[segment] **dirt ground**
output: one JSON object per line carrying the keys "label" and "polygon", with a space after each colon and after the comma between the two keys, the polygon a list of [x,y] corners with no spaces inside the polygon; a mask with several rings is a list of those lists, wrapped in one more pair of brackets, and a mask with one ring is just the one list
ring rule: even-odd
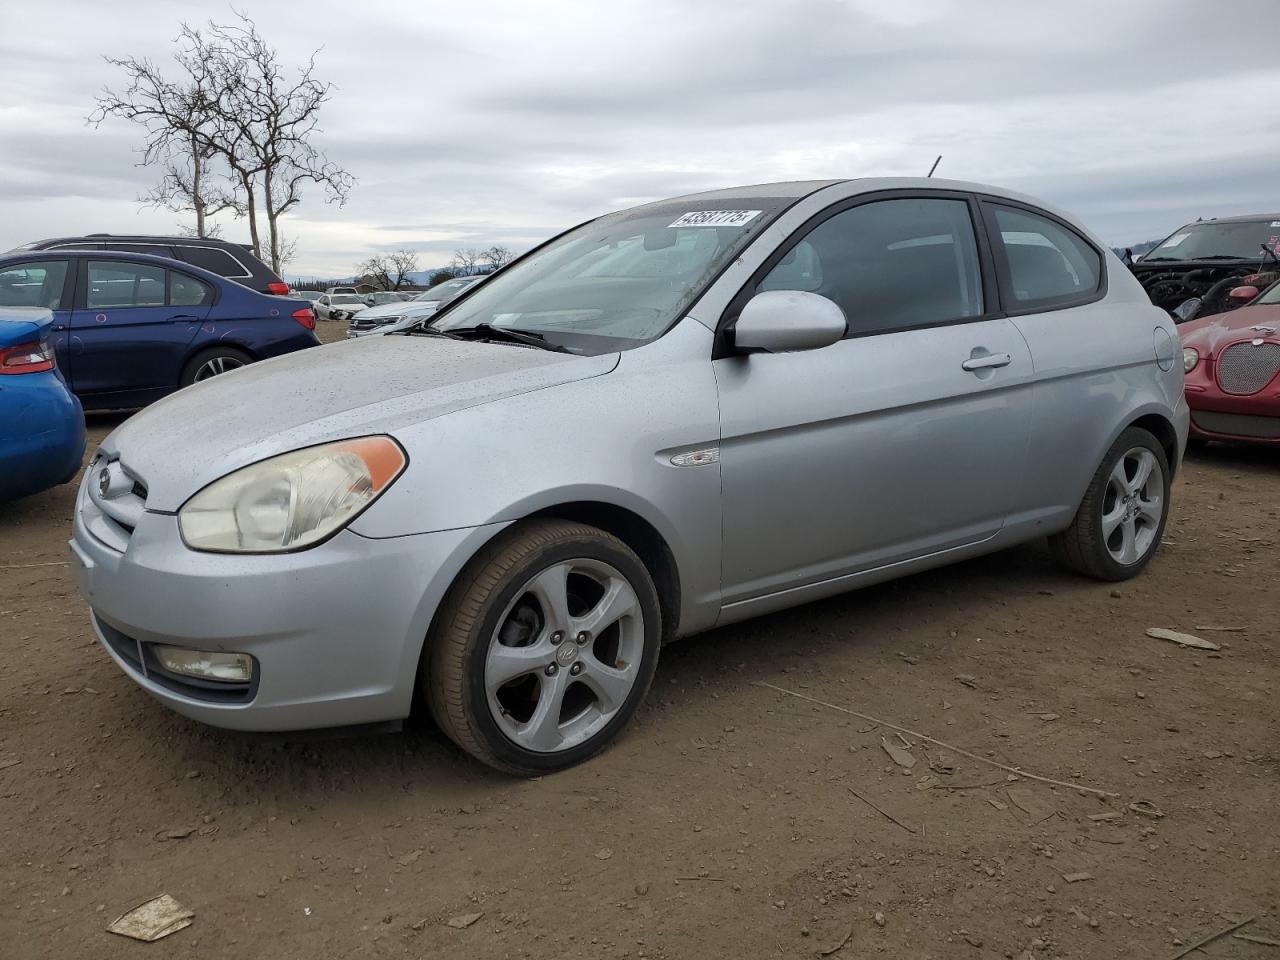
{"label": "dirt ground", "polygon": [[[257,736],[216,731],[170,713],[137,689],[95,643],[66,565],[73,485],[0,509],[0,958],[73,957],[757,958],[832,955],[838,958],[1171,958],[1204,936],[1256,915],[1239,933],[1280,939],[1280,732],[1275,707],[1280,665],[1280,452],[1212,447],[1189,460],[1174,487],[1174,512],[1159,557],[1139,579],[1115,588],[1065,575],[1034,545],[709,633],[666,648],[649,700],[616,745],[586,766],[531,782],[495,775],[463,756],[425,722],[402,734]],[[196,912],[192,926],[152,946],[107,934],[107,923],[140,901],[165,891]],[[882,746],[904,747],[889,728],[763,687],[764,682],[908,728],[1011,767],[1117,794],[1108,798],[1022,778],[911,736],[907,771]],[[1278,948],[1227,936],[1204,948],[1207,956],[1277,960]],[[1221,644],[1221,652],[1186,649],[1143,634],[1154,625],[1197,633]],[[122,418],[91,417],[91,448]],[[471,913],[480,919],[458,930],[446,922]]]}

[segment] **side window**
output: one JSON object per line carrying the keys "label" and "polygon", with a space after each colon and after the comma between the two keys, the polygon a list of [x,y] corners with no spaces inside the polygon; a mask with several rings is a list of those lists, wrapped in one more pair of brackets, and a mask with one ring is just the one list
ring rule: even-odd
{"label": "side window", "polygon": [[170,280],[169,303],[174,306],[196,306],[212,304],[214,297],[214,291],[211,286],[193,277],[180,273],[171,271],[169,275]]}
{"label": "side window", "polygon": [[90,261],[88,263],[88,288],[85,307],[92,309],[164,306],[166,301],[166,272],[163,268],[123,261]]}
{"label": "side window", "polygon": [[251,276],[247,268],[225,250],[210,247],[188,246],[180,246],[178,250],[182,259],[186,262],[222,276],[230,278],[239,278]]}
{"label": "side window", "polygon": [[1010,293],[1019,306],[1055,305],[1087,298],[1099,289],[1102,270],[1101,257],[1081,236],[1047,218],[1024,210],[988,203],[985,209],[994,216],[1008,266]]}
{"label": "side window", "polygon": [[757,285],[757,290],[802,290],[827,296],[844,310],[851,335],[886,332],[981,316],[984,310],[981,277],[974,229],[967,201],[954,199],[908,198],[869,202],[838,213],[813,228]]}
{"label": "side window", "polygon": [[19,264],[8,265],[0,269],[0,306],[41,307],[56,310],[62,308],[62,298],[68,265],[67,260],[42,260]]}

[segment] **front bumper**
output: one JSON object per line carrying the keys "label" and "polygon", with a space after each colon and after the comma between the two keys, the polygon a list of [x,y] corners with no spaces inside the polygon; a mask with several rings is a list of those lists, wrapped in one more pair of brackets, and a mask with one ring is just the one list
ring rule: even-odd
{"label": "front bumper", "polygon": [[[122,670],[151,695],[179,713],[216,726],[241,730],[280,731],[369,723],[402,718],[410,713],[420,651],[434,612],[461,564],[501,525],[375,540],[346,530],[315,549],[280,555],[220,555],[194,552],[181,543],[175,515],[143,512],[121,551],[94,535],[97,508],[81,487],[71,543],[74,576],[91,609],[94,631],[103,647]],[[230,697],[159,674],[145,652],[151,642],[252,655],[256,668],[252,689]]]}

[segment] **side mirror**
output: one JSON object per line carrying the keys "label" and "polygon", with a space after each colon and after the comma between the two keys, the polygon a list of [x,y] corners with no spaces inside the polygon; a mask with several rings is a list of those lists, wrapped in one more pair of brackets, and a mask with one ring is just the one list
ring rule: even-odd
{"label": "side mirror", "polygon": [[1229,298],[1237,304],[1242,305],[1256,298],[1260,292],[1258,287],[1254,285],[1243,285],[1231,289],[1228,294]]}
{"label": "side mirror", "polygon": [[756,294],[743,308],[734,326],[734,346],[740,352],[789,352],[821,348],[839,341],[846,335],[847,323],[843,310],[833,301],[823,296],[809,292],[776,290]]}

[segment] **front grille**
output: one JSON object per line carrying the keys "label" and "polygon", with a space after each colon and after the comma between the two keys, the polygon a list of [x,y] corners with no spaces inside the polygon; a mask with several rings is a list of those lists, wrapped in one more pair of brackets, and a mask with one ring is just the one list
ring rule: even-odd
{"label": "front grille", "polygon": [[1225,392],[1235,395],[1248,395],[1256,393],[1268,384],[1280,370],[1280,343],[1266,342],[1256,345],[1251,342],[1238,342],[1227,347],[1219,357],[1217,376],[1219,384]]}
{"label": "front grille", "polygon": [[1263,439],[1280,439],[1280,417],[1272,417],[1232,414],[1203,411],[1193,411],[1192,418],[1196,427],[1206,432],[1233,436]]}
{"label": "front grille", "polygon": [[[124,551],[145,509],[147,488],[141,480],[129,472],[119,460],[108,460],[100,456],[95,458],[85,476],[78,504],[85,527],[100,542],[119,553]],[[109,473],[111,482],[105,495],[100,486],[102,473]]]}
{"label": "front grille", "polygon": [[245,703],[251,701],[256,694],[258,679],[258,663],[254,663],[253,679],[247,682],[228,682],[205,680],[171,673],[161,666],[147,642],[141,642],[104,622],[95,612],[91,611],[94,622],[108,646],[135,672],[164,688],[193,699],[217,703]]}
{"label": "front grille", "polygon": [[358,313],[350,322],[349,329],[354,330],[370,330],[399,321],[401,317],[378,318],[370,319],[362,319]]}

